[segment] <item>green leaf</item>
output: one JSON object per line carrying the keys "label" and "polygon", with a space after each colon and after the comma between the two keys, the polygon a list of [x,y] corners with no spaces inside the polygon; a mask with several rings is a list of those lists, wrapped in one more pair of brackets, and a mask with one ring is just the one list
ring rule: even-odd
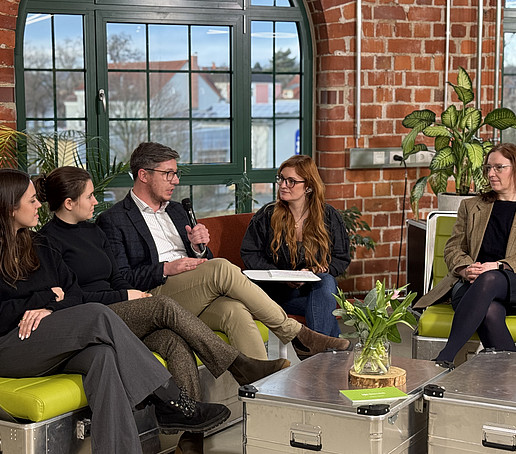
{"label": "green leaf", "polygon": [[456,124],[458,119],[458,115],[456,107],[454,105],[450,105],[442,114],[441,116],[441,120],[444,125],[449,128],[454,128]]}
{"label": "green leaf", "polygon": [[430,126],[426,127],[423,131],[423,134],[428,137],[451,137],[452,135],[450,131],[444,126],[440,125],[436,125],[438,126]]}
{"label": "green leaf", "polygon": [[442,170],[450,167],[454,165],[454,157],[452,153],[452,149],[449,147],[445,147],[435,154],[430,164],[430,170]]}
{"label": "green leaf", "polygon": [[482,166],[484,159],[484,151],[482,146],[477,142],[472,143],[465,143],[464,146],[466,148],[468,157],[472,170],[478,169]]}
{"label": "green leaf", "polygon": [[434,143],[435,151],[437,152],[449,146],[450,142],[450,137],[442,136],[438,136],[437,138],[436,136]]}
{"label": "green leaf", "polygon": [[481,111],[477,109],[471,109],[464,118],[464,127],[473,132],[473,133],[477,131],[480,126],[482,122],[482,118]]}
{"label": "green leaf", "polygon": [[446,191],[449,177],[453,172],[446,170],[438,171],[432,173],[429,177],[429,183],[434,194],[438,194]]}
{"label": "green leaf", "polygon": [[424,194],[426,187],[428,176],[424,176],[419,178],[413,187],[411,191],[410,199],[411,207],[413,212],[418,219],[419,214],[418,208],[420,199]]}
{"label": "green leaf", "polygon": [[457,84],[460,86],[469,90],[472,90],[473,88],[472,82],[470,77],[466,70],[462,67],[460,65],[458,69]]}
{"label": "green leaf", "polygon": [[474,100],[474,95],[473,90],[469,89],[449,83],[453,88],[457,95],[460,101],[465,105],[469,103]]}
{"label": "green leaf", "polygon": [[491,126],[499,130],[504,130],[510,127],[516,127],[516,114],[511,110],[507,108],[497,108],[492,111],[485,116],[484,124]]}
{"label": "green leaf", "polygon": [[410,129],[417,128],[421,128],[421,130],[435,122],[436,117],[435,113],[427,109],[424,110],[414,111],[406,116],[402,122],[403,126]]}

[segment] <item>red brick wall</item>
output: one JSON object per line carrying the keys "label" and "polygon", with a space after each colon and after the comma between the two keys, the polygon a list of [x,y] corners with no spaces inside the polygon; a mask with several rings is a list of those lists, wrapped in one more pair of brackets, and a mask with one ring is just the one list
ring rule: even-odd
{"label": "red brick wall", "polygon": [[[372,235],[377,242],[376,252],[372,253],[361,251],[350,267],[348,281],[341,285],[345,290],[362,290],[371,288],[376,279],[386,279],[387,285],[396,285],[404,175],[403,169],[367,170],[352,170],[347,168],[349,163],[349,149],[357,146],[355,135],[355,89],[356,5],[355,1],[335,0],[306,0],[313,24],[316,43],[316,122],[315,126],[317,161],[327,188],[327,198],[338,208],[357,206],[373,230]],[[401,124],[403,117],[415,109],[428,108],[439,114],[444,105],[445,0],[401,0],[397,2],[382,0],[362,0],[361,136],[358,142],[358,148],[399,147],[406,131]],[[476,71],[477,0],[454,0],[451,15],[450,71],[449,80],[456,82],[457,68],[462,65],[474,79]],[[482,99],[492,99],[494,71],[495,0],[489,0],[484,7],[484,35],[483,50]],[[421,199],[422,216],[436,206],[435,196],[429,195]],[[410,186],[428,170],[410,168],[408,174]],[[402,251],[402,274],[399,282],[405,283],[405,240]],[[448,91],[449,101],[456,100],[450,87]],[[482,103],[482,109],[493,109],[492,104]],[[407,216],[413,217],[407,202]]]}
{"label": "red brick wall", "polygon": [[16,117],[14,99],[14,60],[15,30],[19,0],[2,0],[0,3],[0,124],[7,124],[8,126],[15,127],[15,121]]}
{"label": "red brick wall", "polygon": [[[338,0],[305,0],[313,26],[316,43],[315,114],[316,158],[326,185],[328,200],[338,208],[357,206],[373,230],[372,235],[377,242],[375,253],[359,252],[349,271],[349,278],[343,285],[346,290],[367,290],[379,279],[385,278],[388,285],[394,285],[396,280],[404,175],[401,169],[348,170],[349,149],[356,146],[355,131],[355,37],[356,5],[354,1]],[[363,5],[361,135],[357,145],[362,148],[399,146],[405,133],[400,120],[413,109],[430,108],[439,113],[443,107],[445,32],[445,0],[401,0],[397,2],[382,0],[364,1]],[[463,66],[475,77],[476,62],[477,2],[470,0],[454,0],[451,16],[450,80],[455,81],[458,65]],[[0,122],[14,126],[15,117],[14,96],[14,32],[19,0],[3,0],[0,4]],[[489,0],[484,7],[484,37],[482,61],[482,99],[492,99],[493,70],[494,66],[495,0]],[[435,206],[435,196],[427,195],[420,201],[424,213]],[[409,179],[412,184],[426,169],[409,169]],[[403,258],[401,282],[405,281],[405,262]],[[484,102],[482,108],[491,109],[493,105]],[[407,214],[412,217],[407,203]]]}

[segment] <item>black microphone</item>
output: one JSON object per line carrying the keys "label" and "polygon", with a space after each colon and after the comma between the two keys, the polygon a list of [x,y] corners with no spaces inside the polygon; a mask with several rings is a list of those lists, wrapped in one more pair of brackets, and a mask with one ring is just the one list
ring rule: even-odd
{"label": "black microphone", "polygon": [[[192,204],[190,199],[188,198],[184,198],[181,203],[187,215],[189,222],[189,223],[192,228],[196,226],[197,224],[197,220],[193,210]],[[205,245],[202,243],[198,244],[201,253],[204,253],[205,249]]]}
{"label": "black microphone", "polygon": [[393,159],[394,161],[403,162],[404,160],[403,156],[397,154],[393,156]]}

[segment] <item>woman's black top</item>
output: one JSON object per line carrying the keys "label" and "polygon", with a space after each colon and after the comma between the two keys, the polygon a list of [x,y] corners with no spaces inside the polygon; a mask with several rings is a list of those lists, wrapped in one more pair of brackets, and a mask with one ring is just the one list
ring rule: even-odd
{"label": "woman's black top", "polygon": [[107,305],[117,302],[128,300],[127,290],[132,288],[120,273],[109,243],[104,233],[96,224],[86,221],[75,224],[68,224],[56,216],[42,228],[41,233],[49,238],[51,243],[62,255],[65,262],[77,276],[79,285],[84,294],[85,302],[99,302]]}
{"label": "woman's black top", "polygon": [[[241,249],[241,256],[247,269],[292,269],[290,261],[290,254],[287,246],[283,242],[278,251],[278,261],[274,260],[270,245],[273,239],[273,231],[271,225],[271,219],[275,204],[274,202],[261,208],[252,218],[242,242]],[[325,204],[325,224],[330,240],[329,274],[336,277],[344,273],[350,263],[349,240],[345,226],[340,213],[330,205]],[[298,242],[298,255],[295,266],[299,270],[307,267],[303,251],[299,246]]]}
{"label": "woman's black top", "polygon": [[508,241],[516,211],[516,202],[498,200],[494,202],[490,217],[484,235],[479,253],[476,260],[481,263],[498,261],[505,257]]}
{"label": "woman's black top", "polygon": [[[46,238],[36,234],[33,239],[40,264],[38,269],[30,274],[27,279],[17,281],[14,288],[0,278],[0,336],[5,334],[16,328],[26,310],[41,309],[45,308],[55,311],[83,303],[83,297],[75,276],[66,265],[56,250],[50,246]],[[56,302],[56,295],[50,288],[59,287],[64,291],[64,300]]]}

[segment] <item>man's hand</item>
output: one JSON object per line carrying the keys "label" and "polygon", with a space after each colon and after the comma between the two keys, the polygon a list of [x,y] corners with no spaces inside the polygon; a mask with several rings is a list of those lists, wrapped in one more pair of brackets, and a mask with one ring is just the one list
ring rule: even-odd
{"label": "man's hand", "polygon": [[[205,246],[210,242],[210,237],[208,229],[202,224],[197,224],[193,229],[190,225],[185,226],[188,238],[192,246],[196,246],[200,244],[204,244]],[[202,252],[197,248],[193,250],[195,250],[198,252]]]}
{"label": "man's hand", "polygon": [[52,313],[52,311],[48,309],[39,309],[35,310],[29,310],[25,312],[21,320],[18,325],[19,327],[19,338],[22,340],[29,338],[31,334],[31,332],[36,330],[39,325],[41,320],[46,317]]}
{"label": "man's hand", "polygon": [[152,294],[145,292],[140,291],[135,289],[129,289],[128,291],[127,289],[128,296],[128,300],[132,300],[142,298],[152,297]]}
{"label": "man's hand", "polygon": [[171,262],[164,262],[164,273],[166,276],[170,276],[182,273],[186,271],[190,271],[196,269],[200,264],[204,263],[207,259],[203,258],[197,258],[183,257],[185,258],[178,259]]}

